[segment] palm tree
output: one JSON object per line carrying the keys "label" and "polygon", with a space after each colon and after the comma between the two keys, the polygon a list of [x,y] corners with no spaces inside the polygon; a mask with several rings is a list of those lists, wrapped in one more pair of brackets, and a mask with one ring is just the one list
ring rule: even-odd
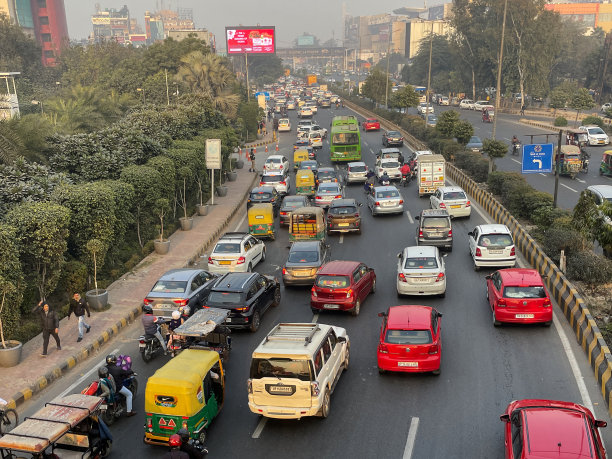
{"label": "palm tree", "polygon": [[232,72],[225,64],[223,58],[215,54],[204,54],[200,51],[195,51],[188,54],[181,59],[181,63],[176,76],[177,81],[181,82],[188,86],[192,92],[200,94],[210,101],[214,107],[229,117],[235,117],[239,101],[239,95],[232,93],[231,89],[234,82],[235,78]]}
{"label": "palm tree", "polygon": [[24,147],[23,142],[18,134],[10,125],[8,121],[0,121],[0,163],[9,164],[13,162],[21,153]]}

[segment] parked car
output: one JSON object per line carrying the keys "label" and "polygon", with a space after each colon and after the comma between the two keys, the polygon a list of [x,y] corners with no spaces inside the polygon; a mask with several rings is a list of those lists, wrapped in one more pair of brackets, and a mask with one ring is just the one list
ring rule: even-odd
{"label": "parked car", "polygon": [[374,217],[380,214],[402,214],[404,210],[404,202],[398,190],[393,186],[379,186],[373,188],[367,195],[367,204]]}
{"label": "parked car", "polygon": [[462,188],[455,186],[446,186],[444,187],[439,187],[430,197],[430,205],[432,209],[443,209],[447,211],[451,218],[464,217],[469,217],[471,214],[471,204],[465,192]]}
{"label": "parked car", "polygon": [[354,200],[356,199],[348,198],[342,199],[335,199],[331,201],[327,215],[328,233],[337,232],[356,232],[360,234],[362,229],[361,222],[361,218],[359,208],[362,205]]}
{"label": "parked car", "polygon": [[313,285],[317,272],[322,265],[330,260],[331,253],[330,246],[323,241],[297,241],[292,243],[287,260],[282,269],[282,276],[284,285]]}
{"label": "parked car", "polygon": [[451,251],[453,246],[453,236],[450,216],[446,210],[440,209],[423,209],[419,215],[414,218],[418,221],[416,232],[417,245],[424,245],[441,247]]}
{"label": "parked car", "polygon": [[350,311],[353,316],[359,315],[362,303],[369,294],[376,292],[376,276],[373,268],[369,268],[363,263],[352,261],[331,261],[320,268],[311,291],[311,308],[313,313],[318,313],[322,310],[331,310]]}
{"label": "parked car", "polygon": [[551,301],[538,270],[532,269],[512,268],[514,269],[503,269],[486,276],[486,296],[492,312],[494,326],[498,326],[502,323],[540,323],[548,327],[552,324],[553,314]]}
{"label": "parked car", "polygon": [[217,242],[208,259],[208,271],[214,273],[239,272],[249,272],[261,261],[265,260],[266,254],[265,244],[260,240],[247,233],[231,232],[222,236]]}
{"label": "parked car", "polygon": [[379,373],[383,374],[388,371],[401,372],[431,372],[435,375],[439,375],[441,370],[441,320],[442,314],[432,307],[416,305],[400,305],[389,307],[387,311],[378,315],[383,318],[381,327],[377,352],[377,361]]}
{"label": "parked car", "polygon": [[298,208],[310,206],[310,201],[307,196],[299,195],[292,195],[290,196],[285,196],[282,201],[279,214],[279,222],[281,225],[285,224],[289,225],[289,214],[294,210]]}
{"label": "parked car", "polygon": [[398,296],[405,295],[438,295],[444,298],[446,290],[446,277],[445,264],[438,248],[433,246],[412,246],[406,248],[398,254],[397,275],[396,287]]}
{"label": "parked car", "polygon": [[277,307],[281,302],[281,290],[278,280],[271,276],[248,272],[249,273],[228,273],[218,278],[212,287],[205,306],[230,310],[230,313],[224,324],[229,327],[246,328],[255,333],[260,327],[262,317],[270,306]]}
{"label": "parked car", "polygon": [[207,298],[211,288],[217,276],[207,271],[200,269],[185,269],[173,269],[165,273],[158,279],[144,299],[143,303],[152,307],[154,316],[167,318],[171,318],[172,312],[188,305],[191,314],[205,304]]}
{"label": "parked car", "polygon": [[516,250],[512,234],[507,226],[498,224],[485,224],[476,226],[472,231],[468,232],[468,240],[469,248],[474,264],[474,269],[477,270],[481,267],[514,267],[516,263]]}

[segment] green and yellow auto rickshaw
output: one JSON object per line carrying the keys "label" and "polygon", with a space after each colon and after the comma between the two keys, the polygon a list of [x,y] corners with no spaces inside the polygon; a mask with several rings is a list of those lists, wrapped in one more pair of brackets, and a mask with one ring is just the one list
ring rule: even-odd
{"label": "green and yellow auto rickshaw", "polygon": [[599,174],[602,175],[608,176],[612,176],[612,150],[608,150],[603,153],[602,159],[599,170]]}
{"label": "green and yellow auto rickshaw", "polygon": [[325,213],[323,209],[318,207],[302,207],[292,211],[289,218],[289,242],[300,241],[325,240],[326,234],[326,224]]}
{"label": "green and yellow auto rickshaw", "polygon": [[557,155],[557,148],[555,148],[555,154],[553,158],[553,173],[556,166],[556,158],[558,155],[559,165],[559,175],[563,175],[571,177],[573,179],[579,173],[582,168],[582,161],[580,149],[577,145],[562,145],[560,153]]}
{"label": "green and yellow auto rickshaw", "polygon": [[316,190],[316,186],[315,177],[313,171],[309,169],[301,169],[296,172],[296,195],[314,196]]}
{"label": "green and yellow auto rickshaw", "polygon": [[260,238],[263,237],[267,237],[274,241],[276,234],[276,230],[275,226],[273,205],[270,203],[259,203],[251,206],[248,211],[248,217],[249,233]]}
{"label": "green and yellow auto rickshaw", "polygon": [[220,413],[224,400],[224,372],[219,353],[215,351],[194,348],[184,350],[156,372],[148,379],[145,392],[145,443],[167,446],[170,436],[185,427],[189,432],[191,437],[203,443],[206,437],[206,430],[214,418]]}

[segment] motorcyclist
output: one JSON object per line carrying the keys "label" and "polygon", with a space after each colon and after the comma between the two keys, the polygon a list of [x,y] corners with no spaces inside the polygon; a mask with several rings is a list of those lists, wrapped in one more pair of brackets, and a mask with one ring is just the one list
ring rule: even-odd
{"label": "motorcyclist", "polygon": [[182,441],[180,436],[177,434],[172,434],[169,439],[169,445],[171,449],[163,457],[163,459],[190,459],[190,456],[185,452],[181,450]]}
{"label": "motorcyclist", "polygon": [[411,169],[408,163],[404,163],[401,169],[401,173],[403,178],[407,180],[408,180],[411,173]]}
{"label": "motorcyclist", "polygon": [[184,323],[184,320],[180,311],[176,310],[172,312],[172,317],[168,324],[169,333],[168,342],[168,348],[173,349],[172,345],[174,340],[174,336],[173,331]]}
{"label": "motorcyclist", "polygon": [[178,432],[178,434],[181,438],[182,443],[181,444],[180,450],[188,454],[190,459],[202,459],[208,454],[208,450],[204,447],[200,450],[189,443],[190,438],[189,431],[185,428],[181,428]]}
{"label": "motorcyclist", "polygon": [[387,173],[386,170],[381,177],[380,175],[379,182],[381,184],[386,184],[386,185],[390,184],[390,178]]}
{"label": "motorcyclist", "polygon": [[374,186],[375,180],[375,175],[372,171],[371,175],[369,171],[369,173],[364,184],[364,190],[369,193],[370,191]]}
{"label": "motorcyclist", "polygon": [[117,357],[113,353],[106,356],[106,361],[108,372],[112,377],[116,386],[117,392],[123,394],[126,400],[126,407],[127,411],[126,416],[129,417],[136,415],[136,412],[134,412],[132,403],[133,399],[133,395],[126,385],[126,380],[134,374],[134,372],[130,370],[125,370],[117,365]]}
{"label": "motorcyclist", "polygon": [[113,403],[115,398],[116,388],[115,383],[106,366],[103,366],[98,369],[99,384],[98,387],[98,395],[103,398],[104,398],[107,403]]}
{"label": "motorcyclist", "polygon": [[181,318],[183,322],[187,320],[190,316],[190,307],[188,306],[184,306],[178,309],[181,313]]}
{"label": "motorcyclist", "polygon": [[163,349],[165,354],[167,353],[167,349],[165,341],[162,336],[157,326],[158,318],[153,315],[153,311],[151,305],[143,305],[143,314],[141,319],[143,324],[144,332],[146,336],[153,336],[158,339],[159,342]]}
{"label": "motorcyclist", "polygon": [[512,146],[512,150],[513,154],[516,153],[518,153],[520,145],[520,143],[516,135],[514,135],[511,141]]}

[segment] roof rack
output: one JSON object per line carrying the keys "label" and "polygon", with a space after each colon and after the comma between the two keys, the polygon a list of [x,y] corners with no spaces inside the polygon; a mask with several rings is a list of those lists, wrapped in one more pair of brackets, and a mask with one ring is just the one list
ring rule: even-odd
{"label": "roof rack", "polygon": [[304,341],[304,346],[306,346],[313,341],[312,339],[316,332],[320,330],[319,324],[303,323],[278,323],[266,337],[264,343],[270,341]]}

